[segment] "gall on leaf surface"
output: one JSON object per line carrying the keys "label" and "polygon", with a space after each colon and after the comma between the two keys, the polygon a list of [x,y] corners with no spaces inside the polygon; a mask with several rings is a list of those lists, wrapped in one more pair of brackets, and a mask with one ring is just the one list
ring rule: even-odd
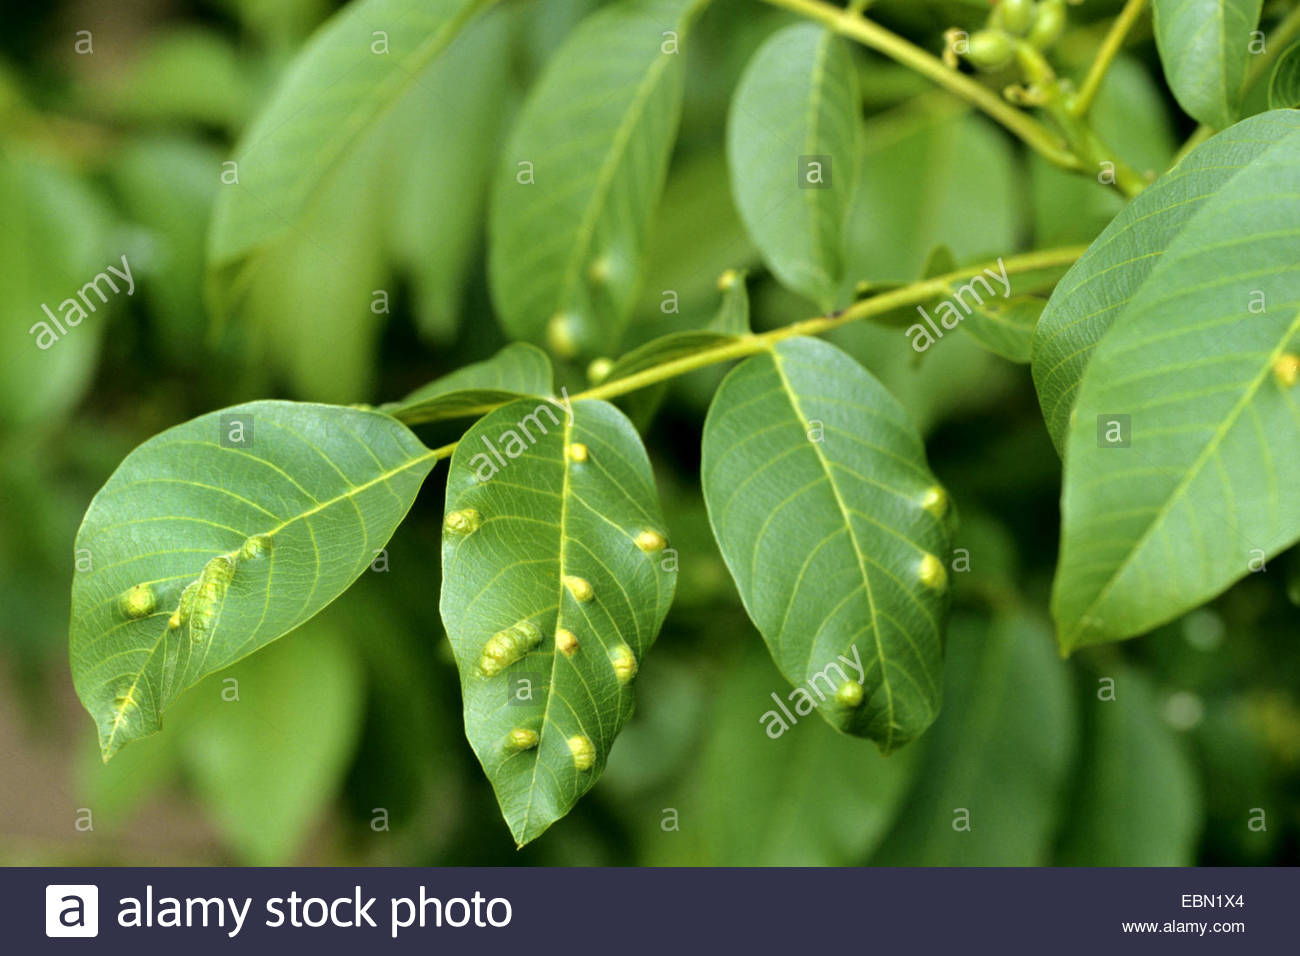
{"label": "gall on leaf surface", "polygon": [[[1062,284],[1063,308],[1086,316],[1104,310],[1114,318],[1083,372],[1066,440],[1060,554],[1051,605],[1063,651],[1145,633],[1212,598],[1300,539],[1300,228],[1300,111],[1283,110],[1255,116],[1207,142],[1134,202],[1137,217],[1147,217],[1135,236],[1158,229],[1159,241],[1134,239],[1134,217],[1126,230],[1108,230]],[[1148,263],[1139,276],[1127,262],[1140,255]],[[1189,208],[1171,217],[1166,211],[1179,201]],[[1062,339],[1076,334],[1054,322]]]}
{"label": "gall on leaf surface", "polygon": [[369,566],[408,511],[433,462],[431,454],[405,426],[382,414],[332,406],[261,400],[211,413],[162,432],[130,453],[91,502],[76,538],[78,570],[73,579],[70,642],[71,671],[79,698],[96,722],[104,761],[130,741],[159,731],[163,711],[188,687],[298,627],[341,594]]}
{"label": "gall on leaf surface", "polygon": [[565,815],[598,778],[617,734],[632,713],[636,670],[656,637],[673,597],[676,569],[646,452],[628,419],[609,403],[582,400],[567,407],[547,401],[520,400],[501,407],[475,424],[460,442],[450,462],[444,523],[441,610],[461,678],[466,735],[496,793],[504,817],[518,845],[528,843]]}
{"label": "gall on leaf surface", "polygon": [[[941,696],[942,635],[949,594],[946,566],[951,542],[952,506],[927,465],[922,440],[899,404],[877,380],[839,349],[818,340],[794,337],[740,364],[723,382],[710,409],[703,434],[702,485],[713,531],[745,605],[783,675],[802,692],[790,705],[801,716],[815,708],[840,731],[873,738],[886,753],[914,739],[936,718]],[[862,693],[852,693],[845,683],[859,683]]]}
{"label": "gall on leaf surface", "polygon": [[492,193],[488,250],[490,288],[503,326],[512,337],[545,343],[563,357],[597,353],[612,347],[633,308],[645,264],[651,216],[662,193],[681,110],[689,29],[705,0],[619,0],[586,17],[550,60],[527,98],[504,151]]}

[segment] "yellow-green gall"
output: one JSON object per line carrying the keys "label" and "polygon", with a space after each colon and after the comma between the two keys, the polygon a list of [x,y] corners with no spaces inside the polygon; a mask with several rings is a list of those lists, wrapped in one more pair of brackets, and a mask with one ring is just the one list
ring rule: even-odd
{"label": "yellow-green gall", "polygon": [[602,284],[608,281],[613,271],[613,264],[610,256],[606,254],[600,256],[591,262],[588,268],[588,278],[594,284]]}
{"label": "yellow-green gall", "polygon": [[599,384],[604,381],[612,370],[614,366],[613,360],[607,357],[602,357],[593,360],[588,366],[587,371],[587,376],[590,383],[594,385]]}
{"label": "yellow-green gall", "polygon": [[579,642],[573,632],[564,628],[559,628],[556,632],[555,637],[556,649],[567,657],[571,657],[577,650],[579,646]]}
{"label": "yellow-green gall", "polygon": [[646,553],[656,553],[663,550],[667,544],[666,540],[663,535],[656,531],[647,529],[639,532],[636,538],[636,544],[639,549]]}
{"label": "yellow-green gall", "polygon": [[840,684],[835,694],[836,703],[845,708],[854,708],[860,705],[864,696],[863,686],[855,681],[848,680]]}
{"label": "yellow-green gall", "polygon": [[1284,387],[1289,388],[1297,384],[1300,379],[1300,357],[1292,353],[1284,353],[1273,363],[1273,373],[1278,383]]}
{"label": "yellow-green gall", "polygon": [[575,463],[584,463],[588,461],[589,457],[589,448],[584,444],[575,442],[568,445],[566,450],[568,459]]}
{"label": "yellow-green gall", "polygon": [[739,272],[734,269],[727,269],[718,277],[717,286],[720,291],[725,292],[733,288],[739,279]]}
{"label": "yellow-green gall", "polygon": [[925,553],[919,565],[918,573],[921,583],[930,588],[940,590],[946,586],[947,576],[944,566],[933,554]]}
{"label": "yellow-green gall", "polygon": [[594,746],[588,737],[584,735],[576,735],[569,738],[567,743],[573,759],[574,766],[578,771],[583,772],[590,770],[594,765],[596,755]]}
{"label": "yellow-green gall", "polygon": [[541,642],[541,632],[537,625],[530,621],[521,621],[495,634],[486,642],[478,664],[480,672],[488,678],[499,674],[512,664],[521,659]]}
{"label": "yellow-green gall", "polygon": [[113,700],[113,705],[115,710],[119,714],[129,709],[136,707],[137,703],[135,697],[135,688],[133,684],[132,686],[117,693]]}
{"label": "yellow-green gall", "polygon": [[591,601],[595,595],[591,583],[581,577],[566,574],[563,579],[564,585],[574,599],[582,604]]}
{"label": "yellow-green gall", "polygon": [[576,316],[568,313],[558,313],[552,317],[548,323],[546,331],[546,341],[551,351],[563,358],[574,358],[580,350]]}
{"label": "yellow-green gall", "polygon": [[507,747],[514,751],[527,751],[537,747],[540,740],[539,734],[534,730],[526,728],[513,728],[507,736]]}
{"label": "yellow-green gall", "polygon": [[147,616],[153,612],[157,604],[157,597],[152,587],[147,584],[137,584],[122,594],[119,600],[119,607],[123,614],[130,618],[139,618]]}
{"label": "yellow-green gall", "polygon": [[936,517],[941,518],[947,513],[949,503],[948,497],[944,489],[938,486],[932,486],[925,491],[921,501],[922,507]]}
{"label": "yellow-green gall", "polygon": [[176,629],[189,620],[199,588],[199,581],[191,582],[183,591],[178,606],[169,619],[168,623],[169,629]]}
{"label": "yellow-green gall", "polygon": [[638,665],[635,655],[627,645],[620,644],[611,649],[609,656],[616,678],[620,684],[628,684],[637,673]]}
{"label": "yellow-green gall", "polygon": [[242,546],[239,555],[242,560],[252,560],[265,556],[271,552],[273,545],[271,536],[266,534],[257,534],[249,537]]}
{"label": "yellow-green gall", "polygon": [[482,516],[476,509],[468,508],[449,512],[444,519],[444,532],[459,535],[467,535],[477,530],[482,525]]}

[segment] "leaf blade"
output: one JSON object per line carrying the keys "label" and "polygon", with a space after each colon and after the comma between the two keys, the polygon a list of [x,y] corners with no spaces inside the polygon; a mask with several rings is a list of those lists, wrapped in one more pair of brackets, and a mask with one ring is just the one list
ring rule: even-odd
{"label": "leaf blade", "polygon": [[[680,51],[665,52],[663,31],[672,30],[680,41],[705,0],[621,0],[587,17],[552,57],[524,105],[507,144],[491,200],[488,257],[490,289],[504,327],[513,337],[547,344],[566,357],[611,346],[633,307],[645,260],[651,213],[663,187],[680,113],[684,73]],[[521,181],[520,163],[529,163],[536,176]]]}
{"label": "leaf blade", "polygon": [[[859,703],[848,706],[822,691],[818,710],[837,729],[875,739],[886,753],[916,736],[933,720],[938,708],[942,618],[948,601],[944,567],[950,544],[946,497],[929,471],[920,438],[896,402],[872,376],[833,346],[813,339],[789,339],[737,366],[720,387],[706,420],[701,475],[712,528],[745,605],[783,674],[795,685],[819,687],[817,678],[835,666],[843,676],[855,658],[861,669]],[[812,490],[819,491],[799,516],[780,518],[782,510]],[[758,430],[735,422],[741,412],[769,424]],[[756,438],[762,450],[736,454]],[[825,442],[812,438],[816,427],[824,430]],[[767,534],[774,533],[770,548],[763,550]]]}
{"label": "leaf blade", "polygon": [[[1222,184],[1161,252],[1159,260],[1098,345],[1080,383],[1076,421],[1069,431],[1062,503],[1061,555],[1053,591],[1053,611],[1063,649],[1126,638],[1147,631],[1212,597],[1300,538],[1300,503],[1286,492],[1300,481],[1300,413],[1295,392],[1300,333],[1300,250],[1293,224],[1300,212],[1300,114],[1288,111],[1255,117],[1236,127],[1277,134],[1232,178]],[[1116,415],[1129,415],[1127,444],[1117,444],[1124,427]],[[1211,157],[1223,155],[1214,138],[1203,148]]]}
{"label": "leaf blade", "polygon": [[[159,730],[161,712],[190,685],[299,626],[330,602],[363,572],[405,515],[434,458],[407,429],[386,416],[350,409],[267,401],[251,403],[202,416],[157,435],[129,454],[91,503],[77,537],[77,553],[89,556],[91,568],[74,576],[70,652],[76,691],[98,726],[105,761],[125,743]],[[246,422],[248,445],[222,445],[230,415]],[[293,578],[312,580],[305,601]],[[327,561],[317,540],[318,533],[331,545]],[[276,591],[277,560],[284,586]]]}
{"label": "leaf blade", "polygon": [[[532,840],[569,810],[598,777],[616,735],[631,714],[634,669],[655,639],[672,597],[676,575],[659,560],[665,533],[646,453],[626,417],[605,402],[574,402],[571,419],[561,406],[524,400],[506,405],[482,419],[467,434],[453,456],[448,480],[441,611],[461,675],[466,734],[496,793],[508,826],[520,846]],[[637,544],[643,531],[657,535],[657,548]],[[493,458],[504,446],[511,457]]]}
{"label": "leaf blade", "polygon": [[[750,235],[773,272],[786,285],[828,310],[835,304],[843,279],[843,231],[858,159],[858,118],[862,104],[853,62],[846,43],[829,30],[810,24],[787,27],[770,37],[751,58],[734,96],[727,120],[727,153],[735,202]],[[808,183],[804,162],[818,162],[816,183]]]}
{"label": "leaf blade", "polygon": [[1196,120],[1219,130],[1225,129],[1237,119],[1249,52],[1248,39],[1259,23],[1263,0],[1152,0],[1157,46],[1166,78],[1181,107]]}
{"label": "leaf blade", "polygon": [[525,396],[549,396],[553,390],[553,369],[545,352],[526,343],[511,343],[486,360],[466,366],[421,387],[400,401],[382,406],[378,409],[408,424],[418,424],[484,414],[494,406]]}
{"label": "leaf blade", "polygon": [[1210,198],[1245,170],[1276,138],[1287,135],[1294,124],[1285,111],[1254,116],[1210,139],[1148,188],[1113,221],[1061,280],[1036,326],[1031,363],[1035,386],[1048,430],[1059,452],[1063,453],[1081,378],[1096,347],[1135,293],[1147,282],[1164,249],[1181,234]]}

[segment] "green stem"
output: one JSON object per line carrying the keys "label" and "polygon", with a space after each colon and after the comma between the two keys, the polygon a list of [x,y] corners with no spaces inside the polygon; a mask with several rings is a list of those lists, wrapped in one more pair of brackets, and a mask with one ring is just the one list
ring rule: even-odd
{"label": "green stem", "polygon": [[1087,115],[1110,67],[1120,50],[1131,28],[1145,8],[1146,0],[1129,0],[1114,22],[1097,53],[1086,77],[1072,105],[1074,114],[1080,118]]}
{"label": "green stem", "polygon": [[1016,56],[1023,74],[1041,101],[1041,105],[1059,126],[1083,170],[1101,171],[1103,163],[1108,163],[1114,171],[1114,180],[1111,184],[1127,198],[1133,198],[1147,186],[1146,179],[1121,159],[1097,134],[1086,120],[1076,111],[1074,98],[1062,84],[1042,52],[1025,41],[1017,41]]}
{"label": "green stem", "polygon": [[850,38],[905,65],[985,112],[1054,164],[1069,170],[1079,170],[1079,160],[1050,129],[1027,114],[1004,101],[999,95],[962,73],[948,67],[939,59],[912,43],[860,15],[856,11],[835,6],[822,0],[765,0],[770,3],[824,24],[836,33]]}
{"label": "green stem", "polygon": [[[770,350],[775,343],[791,337],[820,335],[847,324],[890,312],[901,307],[919,305],[949,292],[952,285],[983,273],[985,269],[1005,268],[1007,276],[1070,265],[1082,255],[1087,246],[1069,246],[1033,252],[968,267],[892,290],[858,302],[836,313],[807,319],[760,334],[747,336],[644,369],[629,376],[595,386],[572,396],[571,401],[614,398],[710,366]],[[436,460],[450,456],[458,444],[454,442],[429,451],[419,460]],[[501,403],[483,407],[484,414],[498,407]]]}

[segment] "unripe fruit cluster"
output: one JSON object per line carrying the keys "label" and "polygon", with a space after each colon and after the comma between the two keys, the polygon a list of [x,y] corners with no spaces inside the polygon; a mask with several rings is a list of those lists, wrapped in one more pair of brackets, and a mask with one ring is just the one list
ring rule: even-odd
{"label": "unripe fruit cluster", "polygon": [[993,9],[985,28],[970,36],[967,51],[963,54],[966,60],[981,70],[998,70],[1008,65],[1013,60],[1016,43],[1021,41],[1038,50],[1047,49],[1060,38],[1066,25],[1066,0],[1002,0]]}

